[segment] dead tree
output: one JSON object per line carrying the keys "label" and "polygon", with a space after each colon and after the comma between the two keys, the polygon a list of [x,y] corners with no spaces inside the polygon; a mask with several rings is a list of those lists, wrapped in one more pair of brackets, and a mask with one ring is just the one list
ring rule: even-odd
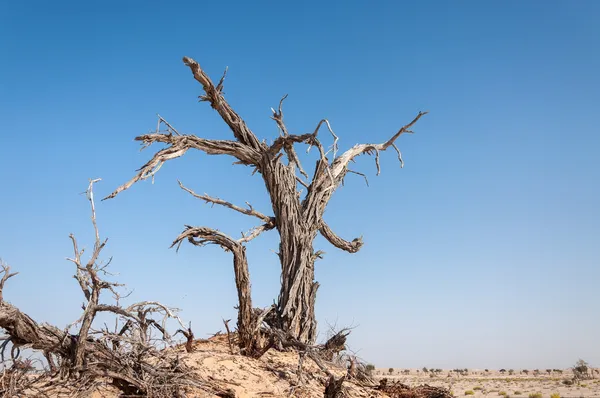
{"label": "dead tree", "polygon": [[[157,397],[178,396],[189,388],[219,393],[224,392],[211,382],[197,379],[190,370],[180,361],[178,353],[170,348],[172,340],[166,329],[166,320],[175,319],[183,329],[189,345],[194,336],[190,327],[186,328],[174,309],[154,301],[145,301],[132,304],[127,307],[119,305],[120,296],[117,288],[123,285],[105,280],[108,263],[101,263],[99,257],[108,240],[101,240],[97,225],[92,185],[99,180],[92,180],[86,192],[91,205],[91,218],[95,235],[95,242],[88,262],[82,260],[84,250],[79,249],[76,238],[71,234],[74,254],[69,260],[76,265],[75,277],[85,298],[83,314],[77,321],[63,329],[47,324],[39,324],[15,306],[4,300],[3,292],[6,282],[18,273],[10,273],[10,266],[0,263],[0,328],[4,329],[7,335],[0,347],[0,355],[5,366],[5,349],[12,342],[11,359],[13,365],[20,363],[18,357],[20,348],[29,348],[42,353],[48,361],[50,377],[59,377],[65,387],[71,383],[77,388],[92,384],[98,380],[108,380],[126,395]],[[15,372],[2,379],[1,391],[20,391],[32,385],[22,382],[21,373]],[[100,311],[115,315],[118,321],[114,330],[94,328],[94,320]],[[112,293],[117,304],[104,304],[101,299],[106,292]],[[75,328],[76,334],[70,331]]]}
{"label": "dead tree", "polygon": [[[318,232],[337,248],[352,253],[357,252],[363,244],[362,239],[346,240],[335,234],[323,218],[325,208],[333,193],[348,173],[362,174],[349,169],[349,164],[362,154],[374,155],[378,174],[380,170],[379,155],[390,147],[396,150],[401,167],[403,163],[396,141],[402,134],[412,133],[411,128],[427,112],[421,112],[409,123],[401,128],[386,141],[376,144],[359,144],[338,155],[338,139],[327,119],[320,120],[312,133],[297,135],[289,132],[284,122],[282,106],[286,96],[281,99],[277,110],[273,109],[272,117],[281,133],[271,144],[259,140],[223,97],[224,74],[216,86],[195,60],[184,56],[183,61],[190,69],[194,77],[202,86],[204,93],[199,99],[209,102],[233,132],[234,140],[215,140],[201,138],[195,135],[182,135],[160,115],[156,132],[136,137],[145,147],[155,143],[166,144],[139,171],[131,180],[119,187],[105,199],[112,198],[142,179],[153,178],[164,162],[183,156],[189,149],[196,149],[210,155],[228,155],[236,159],[236,163],[251,167],[262,176],[271,201],[273,215],[269,216],[255,210],[250,206],[243,208],[221,199],[204,194],[200,195],[181,185],[184,190],[209,203],[225,206],[240,213],[258,218],[262,224],[237,240],[212,228],[188,226],[173,244],[178,244],[185,239],[196,245],[216,244],[233,253],[235,275],[239,301],[238,330],[242,349],[247,350],[255,345],[257,321],[253,316],[248,269],[244,245],[264,231],[276,229],[280,235],[279,256],[281,266],[281,287],[276,307],[277,326],[299,341],[313,343],[316,337],[315,300],[319,285],[314,278],[314,263],[323,254],[314,250],[313,243]],[[318,151],[318,157],[311,179],[304,169],[297,154],[294,144],[306,144],[309,150],[314,146]],[[322,145],[318,133],[325,126],[333,138],[333,146],[328,150]],[[163,124],[167,131],[159,131]]]}

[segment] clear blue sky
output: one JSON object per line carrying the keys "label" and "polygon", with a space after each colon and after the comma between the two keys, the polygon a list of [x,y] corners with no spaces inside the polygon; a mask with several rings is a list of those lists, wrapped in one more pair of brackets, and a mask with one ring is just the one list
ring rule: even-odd
{"label": "clear blue sky", "polygon": [[[194,57],[216,80],[227,65],[226,97],[260,138],[271,139],[278,134],[269,110],[288,92],[284,116],[292,132],[310,132],[321,117],[329,118],[344,150],[359,142],[381,142],[421,110],[431,111],[415,128],[416,134],[398,140],[406,165],[401,171],[393,153],[382,154],[382,174],[376,178],[373,159],[361,156],[355,168],[369,175],[370,188],[359,176],[349,176],[328,207],[325,218],[340,235],[350,239],[363,234],[366,246],[356,255],[340,252],[319,239],[316,247],[328,253],[317,265],[317,278],[321,285],[316,306],[321,332],[328,330],[325,322],[356,326],[349,343],[360,356],[382,367],[567,367],[581,357],[600,367],[600,295],[600,185],[598,116],[600,112],[600,3],[595,1],[415,2],[226,2],[189,2],[177,5],[148,1],[63,2],[3,1],[0,5],[0,149],[0,256],[21,274],[7,285],[5,297],[39,320],[65,325],[77,318],[83,297],[72,277],[70,232],[89,248],[94,241],[84,191],[88,178],[104,178],[95,189],[102,197],[130,178],[158,147],[140,153],[133,138],[154,128],[158,112],[182,132],[213,138],[232,137],[210,106],[196,101],[201,89],[181,61],[183,55]],[[154,299],[183,308],[182,317],[192,321],[198,338],[222,329],[221,317],[235,318],[236,296],[230,255],[216,247],[169,249],[170,243],[186,224],[215,227],[234,235],[254,225],[250,218],[198,202],[177,187],[177,177],[193,189],[270,212],[262,180],[229,159],[191,153],[162,167],[153,185],[148,181],[97,207],[101,235],[110,237],[105,254],[138,300]],[[250,244],[248,250],[256,305],[268,306],[278,295],[277,235],[271,231]]]}

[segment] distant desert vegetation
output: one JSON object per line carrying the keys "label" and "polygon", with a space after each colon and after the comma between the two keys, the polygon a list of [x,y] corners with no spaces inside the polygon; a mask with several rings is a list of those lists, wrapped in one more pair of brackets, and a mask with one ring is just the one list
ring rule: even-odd
{"label": "distant desert vegetation", "polygon": [[573,368],[565,369],[436,369],[377,368],[372,367],[372,373],[375,378],[380,380],[387,379],[387,383],[401,383],[410,386],[415,386],[425,384],[449,389],[454,396],[491,397],[557,398],[600,397],[600,369],[588,367],[584,361],[579,361]]}

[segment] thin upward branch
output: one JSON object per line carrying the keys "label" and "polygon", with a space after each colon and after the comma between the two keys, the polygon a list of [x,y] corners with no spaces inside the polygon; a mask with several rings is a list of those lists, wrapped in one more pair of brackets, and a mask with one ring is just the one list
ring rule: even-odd
{"label": "thin upward branch", "polygon": [[94,230],[95,234],[95,246],[101,244],[99,234],[96,218],[95,206],[93,190],[93,184],[94,184],[102,180],[99,178],[95,179],[90,179],[88,188],[86,192],[87,197],[90,202],[91,206],[91,213],[92,213],[91,217]]}
{"label": "thin upward branch", "polygon": [[181,136],[181,135],[171,124],[158,114],[157,113],[158,119],[157,129],[156,132],[157,134],[160,133],[159,128],[161,123],[165,124],[169,133],[175,133],[176,135]]}
{"label": "thin upward branch", "polygon": [[271,108],[273,115],[271,119],[275,120],[282,136],[288,136],[289,134],[286,126],[284,122],[283,121],[283,113],[282,106],[284,101],[288,96],[288,94],[285,94],[281,99],[279,103],[278,110],[276,111],[275,109]]}
{"label": "thin upward branch", "polygon": [[2,303],[3,299],[3,291],[5,283],[9,278],[16,276],[19,272],[11,273],[10,272],[10,267],[9,265],[4,263],[0,260],[0,267],[2,268],[1,273],[2,271],[2,277],[0,281],[0,303]]}
{"label": "thin upward branch", "polygon": [[[293,141],[287,140],[283,144],[283,148],[288,157],[289,163],[290,165],[298,167],[298,169],[301,175],[308,179],[308,175],[303,168],[301,163],[298,157],[293,145]],[[273,115],[271,119],[275,120],[280,131],[280,137],[289,137],[289,133],[287,128],[283,120],[283,112],[282,108],[284,100],[288,97],[287,93],[280,101],[279,106],[277,111],[271,108]]]}

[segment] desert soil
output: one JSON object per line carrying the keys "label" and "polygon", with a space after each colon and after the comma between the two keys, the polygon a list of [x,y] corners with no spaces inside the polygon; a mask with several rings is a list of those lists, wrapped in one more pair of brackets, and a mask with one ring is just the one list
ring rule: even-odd
{"label": "desert soil", "polygon": [[[422,370],[408,369],[410,374],[402,374],[406,369],[394,369],[390,376],[389,369],[378,369],[374,372],[377,379],[386,378],[393,383],[397,381],[412,386],[427,384],[434,386],[448,388],[456,397],[498,397],[502,396],[514,398],[528,398],[530,394],[541,393],[543,398],[548,398],[553,394],[558,393],[561,398],[600,397],[600,377],[596,374],[594,379],[581,381],[580,383],[569,386],[563,384],[563,380],[573,378],[571,370],[563,370],[562,374],[553,373],[548,375],[547,373],[536,376],[521,374],[517,369],[513,375],[503,374],[498,371],[469,370],[468,375],[460,376],[446,370],[443,370],[434,377],[424,374]],[[466,391],[473,391],[472,395]]]}

